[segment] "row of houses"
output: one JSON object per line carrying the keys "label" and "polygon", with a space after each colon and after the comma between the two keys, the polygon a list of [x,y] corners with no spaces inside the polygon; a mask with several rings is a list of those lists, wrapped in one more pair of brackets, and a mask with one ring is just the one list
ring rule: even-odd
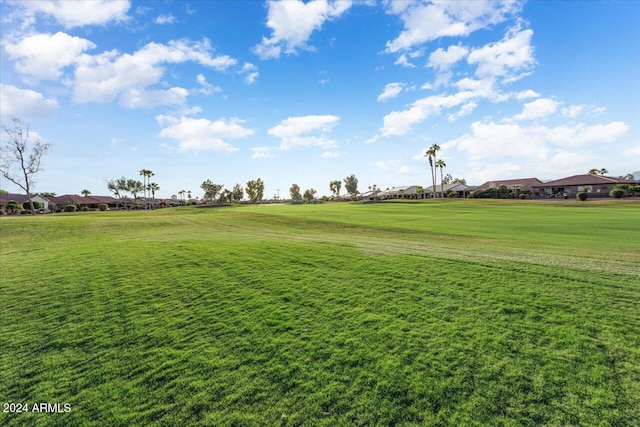
{"label": "row of houses", "polygon": [[[98,209],[100,205],[106,205],[111,209],[116,209],[128,206],[139,206],[150,205],[155,208],[177,206],[182,205],[180,201],[173,199],[138,198],[134,199],[125,197],[120,199],[109,196],[83,196],[70,194],[58,196],[44,196],[37,194],[32,197],[32,201],[40,203],[43,207],[43,211],[48,212],[53,206],[62,207],[69,205],[74,205],[80,207],[86,207],[92,210]],[[5,194],[0,196],[0,207],[5,208],[10,201],[15,201],[21,204],[25,203],[29,201],[28,196],[23,194]]]}
{"label": "row of houses", "polygon": [[[592,197],[606,197],[616,185],[638,185],[637,181],[621,178],[586,174],[572,176],[548,182],[543,182],[536,178],[530,178],[488,181],[479,186],[473,186],[457,183],[423,187],[414,185],[390,188],[385,190],[375,188],[359,194],[358,198],[366,200],[373,198],[387,199],[416,198],[424,199],[436,197],[440,198],[448,196],[452,193],[460,197],[468,197],[473,191],[506,188],[515,197],[522,193],[534,198],[546,198],[558,195],[572,196],[580,192],[586,192]],[[155,208],[178,206],[184,203],[174,199],[139,198],[135,200],[130,198],[116,198],[109,196],[83,196],[69,194],[61,196],[45,197],[36,194],[32,199],[42,205],[45,212],[49,211],[52,206],[63,207],[71,204],[94,210],[103,204],[113,210],[127,206],[151,206]],[[0,195],[0,208],[5,208],[10,201],[15,201],[21,204],[28,202],[28,196],[21,194]],[[201,203],[196,200],[191,200],[186,203]]]}
{"label": "row of houses", "polygon": [[628,179],[597,175],[586,174],[584,175],[575,175],[551,181],[544,182],[536,178],[528,178],[488,181],[479,186],[471,186],[464,184],[448,184],[422,187],[422,192],[415,192],[419,189],[419,185],[396,187],[385,190],[375,189],[360,194],[358,198],[367,199],[375,197],[383,199],[412,198],[431,198],[436,197],[441,198],[453,193],[460,197],[468,197],[473,191],[505,188],[510,191],[512,195],[516,197],[522,194],[535,198],[547,198],[559,195],[573,196],[580,192],[586,192],[592,197],[607,197],[612,189],[618,185],[637,185],[638,182]]}

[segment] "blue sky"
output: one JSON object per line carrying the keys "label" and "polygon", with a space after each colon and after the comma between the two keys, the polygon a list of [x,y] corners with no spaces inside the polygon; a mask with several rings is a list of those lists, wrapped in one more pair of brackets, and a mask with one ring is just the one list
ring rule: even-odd
{"label": "blue sky", "polygon": [[[108,194],[105,180],[122,176],[137,178],[140,168],[153,170],[163,198],[185,189],[201,196],[200,185],[206,178],[230,188],[259,177],[266,181],[265,197],[286,196],[292,183],[329,195],[329,181],[356,174],[361,192],[374,184],[381,188],[430,183],[427,162],[420,154],[432,144],[440,145],[447,173],[476,185],[488,180],[527,177],[553,179],[605,167],[614,177],[640,170],[640,2],[634,1],[294,1],[79,1],[1,1],[1,120],[4,125],[12,115],[28,123],[33,135],[53,144],[37,180],[36,191],[76,194],[86,188],[94,194]],[[14,185],[2,180],[0,188],[17,191]]]}

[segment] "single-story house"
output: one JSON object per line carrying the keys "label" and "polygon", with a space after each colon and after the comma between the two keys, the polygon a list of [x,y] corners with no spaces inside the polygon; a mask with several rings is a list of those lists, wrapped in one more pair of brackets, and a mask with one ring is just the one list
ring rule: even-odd
{"label": "single-story house", "polygon": [[378,196],[387,199],[410,198],[424,198],[424,190],[418,197],[416,194],[417,185],[406,186],[394,187],[390,189],[379,192]]}
{"label": "single-story house", "polygon": [[100,204],[106,204],[110,209],[115,208],[116,208],[119,202],[120,201],[116,198],[111,196],[90,196],[90,197],[98,202],[98,206]]}
{"label": "single-story house", "polygon": [[593,196],[599,196],[606,197],[615,186],[620,184],[633,185],[636,183],[632,180],[598,175],[585,174],[583,175],[576,175],[548,182],[538,184],[534,186],[536,191],[547,196],[552,196],[558,194],[574,195],[580,192],[586,192]]}
{"label": "single-story house", "polygon": [[[22,205],[30,200],[27,195],[11,193],[9,194],[0,195],[0,207],[6,207],[7,203],[11,201],[16,201]],[[48,210],[50,201],[49,199],[39,195],[40,194],[32,195],[32,201],[37,202],[43,205],[43,209],[46,211]]]}
{"label": "single-story house", "polygon": [[50,197],[50,201],[54,204],[61,208],[68,205],[75,205],[81,207],[85,206],[92,209],[97,209],[100,202],[91,196],[84,196],[69,194],[65,195]]}
{"label": "single-story house", "polygon": [[[425,197],[429,198],[433,198],[435,193],[438,198],[446,197],[449,193],[455,192],[459,193],[463,197],[467,197],[471,191],[472,191],[476,188],[465,184],[457,183],[450,183],[448,184],[437,184],[434,192],[434,186],[432,185],[424,188]],[[442,194],[444,191],[444,196]]]}
{"label": "single-story house", "polygon": [[517,197],[517,195],[521,193],[530,193],[535,194],[536,192],[535,188],[541,184],[543,184],[543,182],[537,178],[521,178],[519,179],[500,180],[492,181],[487,181],[475,189],[478,190],[486,190],[492,188],[496,188],[504,186],[509,190],[513,190]]}

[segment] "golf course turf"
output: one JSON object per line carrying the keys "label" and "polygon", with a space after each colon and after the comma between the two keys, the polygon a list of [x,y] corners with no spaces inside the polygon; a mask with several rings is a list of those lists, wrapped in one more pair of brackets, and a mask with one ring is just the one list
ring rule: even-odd
{"label": "golf course turf", "polygon": [[[0,396],[2,403],[25,404],[29,412],[0,411],[1,426],[260,426],[264,425],[461,426],[636,426],[640,417],[640,203],[605,201],[543,203],[526,201],[438,200],[419,203],[331,203],[304,205],[259,205],[207,209],[191,207],[125,212],[95,212],[0,218]],[[32,412],[34,403],[68,403],[70,411]]]}

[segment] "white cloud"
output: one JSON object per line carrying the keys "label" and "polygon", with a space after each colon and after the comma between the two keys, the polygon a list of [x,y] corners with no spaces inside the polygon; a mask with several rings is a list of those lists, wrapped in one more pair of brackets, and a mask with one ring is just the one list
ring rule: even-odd
{"label": "white cloud", "polygon": [[545,98],[540,98],[528,103],[524,104],[523,111],[513,117],[516,120],[528,120],[535,119],[547,116],[552,114],[556,112],[558,105],[556,101],[551,99]]}
{"label": "white cloud", "polygon": [[448,120],[449,122],[453,122],[459,118],[462,117],[466,116],[470,114],[474,111],[477,106],[478,105],[474,102],[468,102],[461,107],[459,111],[455,113],[448,116]]}
{"label": "white cloud", "polygon": [[[165,96],[158,96],[158,92],[147,88],[160,82],[165,70],[161,65],[170,63],[195,62],[222,72],[235,64],[236,60],[226,55],[212,56],[210,43],[206,39],[201,42],[192,42],[188,40],[171,41],[167,44],[150,43],[132,54],[121,54],[116,51],[112,51],[93,56],[87,55],[82,55],[78,62],[75,76],[74,101],[81,103],[95,102],[100,103],[107,103],[119,98],[122,103],[130,106],[136,104],[150,106],[154,103],[161,106],[164,102],[175,104],[181,91],[176,88],[165,91]],[[135,103],[128,102],[131,98],[135,98],[147,94],[153,98],[148,101]]]}
{"label": "white cloud", "polygon": [[375,142],[378,138],[383,137],[404,135],[411,130],[412,126],[425,120],[429,117],[440,113],[442,109],[455,107],[468,101],[476,95],[471,91],[465,91],[450,95],[435,95],[420,99],[414,102],[410,108],[400,111],[394,111],[386,115],[383,119],[383,125],[379,130],[379,135],[366,142]]}
{"label": "white cloud", "polygon": [[529,89],[524,91],[519,92],[515,95],[515,99],[522,100],[530,98],[537,98],[541,95],[534,91]]}
{"label": "white cloud", "polygon": [[131,5],[129,0],[114,1],[112,0],[94,0],[90,1],[82,0],[39,0],[23,2],[21,4],[26,10],[27,16],[31,16],[41,14],[52,16],[59,23],[66,28],[80,27],[90,25],[105,25],[113,21],[118,22],[128,19],[127,14]]}
{"label": "white cloud", "polygon": [[130,109],[143,108],[153,108],[160,105],[181,105],[185,103],[189,92],[186,89],[178,87],[174,87],[167,90],[130,89],[123,91],[120,97],[120,104],[125,107]]}
{"label": "white cloud", "polygon": [[485,182],[513,178],[522,174],[521,167],[513,162],[494,163],[476,162],[470,162],[465,173],[465,179],[470,183],[475,183],[479,185]]}
{"label": "white cloud", "polygon": [[472,134],[467,134],[446,143],[446,147],[457,146],[458,150],[466,153],[472,161],[497,158],[530,159],[530,161],[540,161],[546,157],[548,150],[545,143],[545,139],[541,137],[540,132],[533,132],[531,128],[524,128],[516,124],[498,124],[491,122],[474,122],[471,126]]}
{"label": "white cloud", "polygon": [[400,15],[404,25],[404,30],[395,40],[387,42],[387,52],[393,53],[406,50],[441,37],[452,36],[467,36],[477,30],[503,21],[509,16],[518,11],[520,7],[520,2],[507,0],[497,1],[488,0],[462,1],[449,1],[410,2],[405,0],[390,2],[388,12]]}
{"label": "white cloud", "polygon": [[505,100],[509,97],[503,95],[496,89],[494,80],[490,78],[476,79],[464,78],[454,83],[454,85],[458,90],[463,92],[467,91],[472,93],[473,97],[486,98],[495,101],[500,101]]}
{"label": "white cloud", "polygon": [[382,93],[378,96],[377,100],[380,102],[384,102],[390,99],[397,97],[401,92],[405,84],[395,82],[397,83],[392,83],[386,84],[384,89]]}
{"label": "white cloud", "polygon": [[197,90],[197,93],[204,95],[209,95],[223,91],[219,86],[216,86],[206,81],[206,77],[202,74],[198,74],[196,78],[197,83],[202,87]]}
{"label": "white cloud", "polygon": [[552,148],[563,150],[572,147],[577,147],[593,143],[600,144],[617,140],[625,134],[629,127],[621,122],[591,125],[582,124],[551,127],[539,126],[522,126],[516,123],[497,124],[493,122],[474,122],[471,126],[471,133],[447,142],[442,146],[449,149],[455,147],[460,151],[466,153],[471,161],[479,161],[487,159],[507,159],[511,158],[518,161],[528,159],[530,163],[537,163],[545,160]]}
{"label": "white cloud", "polygon": [[71,36],[63,32],[58,32],[54,34],[41,33],[26,37],[16,43],[9,43],[5,45],[5,49],[10,59],[15,60],[15,69],[23,75],[40,79],[57,79],[61,76],[63,68],[77,63],[82,53],[87,50],[93,49],[97,46],[90,41],[79,37]]}
{"label": "white cloud", "polygon": [[171,14],[167,14],[169,15],[160,15],[156,18],[155,23],[161,25],[174,24],[176,21],[176,17]]}
{"label": "white cloud", "polygon": [[459,45],[450,45],[446,51],[440,48],[430,54],[428,65],[441,71],[447,70],[454,64],[465,57],[469,51],[467,47]]}
{"label": "white cloud", "polygon": [[468,55],[467,60],[469,64],[477,64],[477,68],[475,74],[479,77],[504,77],[510,81],[516,80],[525,74],[513,74],[522,70],[527,70],[535,64],[531,42],[533,31],[529,29],[525,30],[520,30],[518,26],[509,31],[505,37],[499,42],[490,43],[480,48],[472,50]]}
{"label": "white cloud", "polygon": [[407,165],[406,165],[402,159],[396,158],[398,159],[392,159],[384,161],[379,161],[375,163],[376,168],[382,171],[387,171],[392,173],[404,175],[413,173],[413,170]]}
{"label": "white cloud", "polygon": [[165,127],[159,133],[160,138],[167,138],[179,141],[178,147],[182,151],[196,151],[209,150],[223,152],[232,152],[238,149],[234,146],[226,141],[241,139],[254,134],[254,130],[243,127],[244,120],[236,118],[226,119],[222,118],[215,121],[211,121],[203,118],[177,117],[161,115],[156,117],[156,119],[160,125]]}
{"label": "white cloud", "polygon": [[245,75],[244,81],[249,85],[254,84],[257,79],[259,75],[258,68],[257,66],[248,62],[244,62],[242,69],[238,72]]}
{"label": "white cloud", "polygon": [[394,65],[400,65],[409,68],[415,68],[416,66],[408,60],[406,55],[404,54],[400,54],[394,63]]}
{"label": "white cloud", "polygon": [[559,151],[550,158],[541,163],[537,166],[537,170],[542,173],[552,176],[561,170],[565,176],[576,174],[583,174],[587,171],[592,168],[592,164],[597,157],[589,153],[579,152]]}
{"label": "white cloud", "polygon": [[605,111],[605,107],[601,107],[591,106],[582,104],[580,105],[571,105],[568,107],[562,108],[561,113],[565,116],[571,118],[575,118],[582,114],[586,114],[592,116],[597,116],[601,114]]}
{"label": "white cloud", "polygon": [[23,89],[10,85],[0,84],[0,115],[7,117],[48,117],[54,114],[58,109],[58,105],[56,99],[47,99],[40,93],[27,89]]}
{"label": "white cloud", "polygon": [[598,124],[594,125],[578,124],[570,126],[557,126],[552,128],[540,127],[535,129],[543,133],[544,137],[551,142],[565,146],[573,147],[591,143],[606,143],[615,141],[628,132],[629,126],[623,122],[611,122],[607,124]]}
{"label": "white cloud", "polygon": [[251,149],[253,153],[251,157],[253,159],[261,159],[272,158],[273,156],[271,152],[273,147],[269,147],[263,146],[261,147],[254,147]]}
{"label": "white cloud", "polygon": [[268,38],[263,37],[262,41],[254,47],[254,52],[262,59],[270,59],[279,57],[283,53],[290,54],[294,53],[299,49],[311,49],[306,43],[314,30],[319,30],[325,21],[339,17],[353,5],[350,0],[333,1],[329,0],[313,0],[306,3],[299,0],[288,0],[286,1],[268,1],[268,15],[266,24],[272,31],[272,36]]}
{"label": "white cloud", "polygon": [[[268,134],[281,138],[280,149],[287,150],[297,147],[312,147],[331,148],[337,145],[334,141],[326,138],[325,134],[331,131],[340,119],[338,116],[328,115],[307,115],[309,116],[290,117],[284,120],[278,125],[268,130]],[[315,137],[313,134],[319,135]]]}
{"label": "white cloud", "polygon": [[340,153],[335,151],[326,151],[321,154],[321,157],[327,159],[340,157]]}

